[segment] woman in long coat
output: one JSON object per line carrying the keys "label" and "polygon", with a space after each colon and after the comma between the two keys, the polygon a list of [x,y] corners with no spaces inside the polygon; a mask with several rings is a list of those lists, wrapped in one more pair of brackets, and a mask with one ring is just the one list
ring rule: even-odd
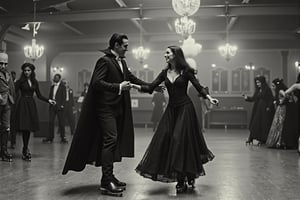
{"label": "woman in long coat", "polygon": [[35,66],[30,63],[25,63],[21,66],[22,72],[20,77],[15,84],[15,88],[17,96],[16,108],[14,117],[15,121],[15,128],[17,131],[22,133],[23,143],[22,159],[26,161],[31,161],[31,154],[28,148],[29,141],[31,132],[39,131],[39,121],[38,114],[35,101],[33,97],[34,92],[38,98],[43,101],[54,105],[54,101],[45,97],[40,93],[39,86],[38,82],[35,77]]}
{"label": "woman in long coat", "polygon": [[246,101],[250,102],[254,102],[252,113],[249,126],[250,134],[246,142],[246,144],[253,144],[253,139],[258,140],[258,145],[266,143],[266,142],[271,125],[273,118],[274,115],[273,96],[272,92],[269,86],[267,85],[266,80],[264,76],[260,76],[255,78],[255,92],[253,96],[251,97],[245,95],[244,97]]}

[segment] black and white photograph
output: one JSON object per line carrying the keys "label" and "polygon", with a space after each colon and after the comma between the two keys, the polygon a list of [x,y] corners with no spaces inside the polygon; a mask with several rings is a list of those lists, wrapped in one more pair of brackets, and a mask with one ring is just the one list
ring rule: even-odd
{"label": "black and white photograph", "polygon": [[300,200],[300,0],[0,0],[0,199],[19,200],[87,200],[91,199],[158,200],[176,199],[185,200]]}

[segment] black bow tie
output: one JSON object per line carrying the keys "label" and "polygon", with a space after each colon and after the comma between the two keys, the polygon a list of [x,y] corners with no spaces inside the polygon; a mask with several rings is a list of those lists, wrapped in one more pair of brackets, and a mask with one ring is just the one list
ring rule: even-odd
{"label": "black bow tie", "polygon": [[124,56],[117,56],[116,59],[118,61],[120,61],[124,59],[126,57]]}

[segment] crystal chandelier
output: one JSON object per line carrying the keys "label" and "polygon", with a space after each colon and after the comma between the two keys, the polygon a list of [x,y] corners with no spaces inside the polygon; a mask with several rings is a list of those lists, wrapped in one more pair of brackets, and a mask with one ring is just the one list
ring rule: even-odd
{"label": "crystal chandelier", "polygon": [[187,18],[189,17],[186,16],[184,16],[180,18],[175,20],[175,27],[176,33],[181,35],[185,38],[186,38],[190,35],[194,33],[196,28],[196,23],[192,20]]}
{"label": "crystal chandelier", "polygon": [[228,62],[231,58],[232,57],[236,55],[238,49],[237,46],[233,45],[231,45],[228,41],[229,29],[228,25],[229,17],[228,7],[228,2],[226,2],[226,14],[225,12],[226,18],[226,44],[221,46],[218,48],[221,55],[221,56],[225,57],[225,58]]}
{"label": "crystal chandelier", "polygon": [[178,15],[185,16],[190,16],[196,13],[198,10],[200,6],[200,0],[172,0],[172,6],[174,10]]}
{"label": "crystal chandelier", "polygon": [[140,46],[138,48],[134,48],[132,51],[133,54],[136,59],[142,64],[144,63],[144,59],[145,61],[148,57],[150,52],[150,49],[146,48],[143,47],[142,36],[142,27],[143,29],[142,23],[143,19],[142,12],[142,4],[140,4]]}
{"label": "crystal chandelier", "polygon": [[40,22],[35,22],[36,20],[36,2],[39,0],[33,0],[34,6],[34,13],[33,22],[34,20],[33,27],[33,37],[31,43],[31,45],[26,45],[24,48],[24,53],[26,57],[32,59],[30,60],[34,61],[42,56],[44,52],[44,47],[42,45],[38,45],[36,41],[35,36],[36,35],[38,30],[40,26]]}
{"label": "crystal chandelier", "polygon": [[139,60],[140,63],[143,63],[145,59],[147,59],[150,52],[151,51],[147,48],[142,47],[144,46],[140,46],[140,47],[133,49],[132,52],[133,53],[135,58],[138,60]]}

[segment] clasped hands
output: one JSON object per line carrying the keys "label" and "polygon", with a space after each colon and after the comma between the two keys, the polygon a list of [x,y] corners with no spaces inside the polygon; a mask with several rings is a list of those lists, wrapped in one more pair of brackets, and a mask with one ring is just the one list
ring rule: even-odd
{"label": "clasped hands", "polygon": [[[141,85],[134,84],[129,82],[130,81],[124,81],[120,83],[121,89],[122,91],[126,90],[130,90],[131,88],[138,89],[136,90],[141,91]],[[165,89],[165,87],[163,86],[157,86],[154,90],[158,92],[159,92],[163,93]]]}
{"label": "clasped hands", "polygon": [[50,99],[48,100],[49,104],[54,105],[56,105],[56,101],[52,99]]}

